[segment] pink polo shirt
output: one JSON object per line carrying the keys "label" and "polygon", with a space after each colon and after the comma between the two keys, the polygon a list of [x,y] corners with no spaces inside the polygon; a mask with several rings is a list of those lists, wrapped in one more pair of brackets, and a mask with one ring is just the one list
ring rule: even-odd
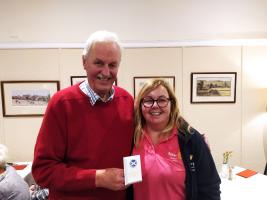
{"label": "pink polo shirt", "polygon": [[141,159],[142,175],[143,180],[139,183],[134,184],[134,200],[161,200],[168,199],[185,200],[185,170],[181,155],[177,137],[177,132],[176,128],[174,128],[171,135],[166,139],[160,142],[154,146],[150,137],[147,133],[144,133],[143,139],[140,143],[138,148],[133,148],[133,155],[140,155]]}

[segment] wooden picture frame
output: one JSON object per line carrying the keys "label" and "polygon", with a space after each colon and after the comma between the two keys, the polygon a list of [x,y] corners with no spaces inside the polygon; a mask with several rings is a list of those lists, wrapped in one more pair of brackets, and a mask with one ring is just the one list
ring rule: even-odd
{"label": "wooden picture frame", "polygon": [[169,83],[173,90],[174,92],[175,90],[175,76],[142,76],[138,77],[134,77],[133,81],[134,87],[134,99],[137,96],[140,90],[146,82],[150,81],[154,79],[163,79]]}
{"label": "wooden picture frame", "polygon": [[195,73],[191,73],[191,103],[235,103],[236,101],[236,81],[237,73],[235,72],[193,72]]}
{"label": "wooden picture frame", "polygon": [[72,76],[70,77],[71,85],[71,86],[81,82],[87,79],[87,76]]}
{"label": "wooden picture frame", "polygon": [[2,101],[3,117],[26,117],[39,116],[43,116],[47,105],[51,97],[58,91],[59,91],[60,87],[59,81],[53,80],[49,81],[49,80],[35,80],[31,81],[1,81],[1,95]]}

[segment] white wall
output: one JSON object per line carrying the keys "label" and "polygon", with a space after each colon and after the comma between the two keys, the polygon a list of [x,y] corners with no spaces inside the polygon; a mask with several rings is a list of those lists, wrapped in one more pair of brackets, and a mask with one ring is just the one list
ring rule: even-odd
{"label": "white wall", "polygon": [[[262,171],[266,162],[264,156],[262,136],[267,122],[265,109],[267,100],[267,84],[265,80],[267,57],[267,46],[227,46],[222,44],[218,47],[205,47],[205,43],[197,47],[189,47],[197,40],[267,38],[267,0],[247,0],[221,1],[215,0],[191,1],[171,0],[163,1],[157,0],[137,1],[111,0],[88,0],[66,1],[60,0],[42,1],[28,0],[24,1],[16,0],[0,0],[0,49],[0,80],[60,80],[61,88],[67,87],[70,83],[70,75],[84,75],[81,60],[81,49],[56,48],[52,49],[7,49],[2,47],[6,45],[20,46],[23,42],[30,46],[34,43],[42,45],[46,43],[83,43],[90,33],[99,29],[105,29],[117,32],[124,43],[136,44],[141,42],[145,44],[149,42],[157,47],[158,42],[168,43],[173,48],[129,48],[124,51],[123,59],[119,73],[118,84],[133,93],[133,76],[164,75],[175,75],[176,81],[176,93],[180,101],[182,113],[195,127],[208,136],[217,166],[222,162],[222,152],[228,150],[233,150],[234,154],[231,161],[236,164]],[[237,71],[237,98],[235,104],[190,104],[190,72],[210,72],[225,71]],[[0,142],[8,145],[11,154],[10,158],[14,161],[32,160],[33,148],[42,117],[22,118],[4,118],[0,107]],[[177,45],[172,44],[179,41],[188,42],[189,46]]]}
{"label": "white wall", "polygon": [[[60,80],[59,65],[59,58],[57,49],[29,49],[25,50],[0,50],[0,80]],[[31,160],[36,137],[39,129],[42,118],[40,117],[31,118],[19,117],[9,118],[3,117],[2,112],[2,108],[1,106],[0,128],[0,143],[4,143],[8,146],[11,160],[16,160],[20,161],[25,160]],[[2,105],[2,99],[1,102]]]}
{"label": "white wall", "polygon": [[178,0],[80,0],[71,1],[61,0],[35,1],[37,0],[0,0],[0,42],[81,42],[85,41],[89,34],[94,31],[100,29],[106,29],[114,31],[118,33],[123,41],[158,41],[211,39],[250,38],[266,38],[267,34],[267,1],[263,0],[192,0],[188,1]]}
{"label": "white wall", "polygon": [[[242,161],[246,163],[246,167],[251,168],[255,166],[262,166],[262,170],[266,162],[262,164],[262,158],[264,158],[264,150],[263,145],[265,142],[265,151],[267,151],[267,137],[264,137],[264,133],[267,134],[265,127],[267,127],[267,112],[266,108],[267,104],[267,81],[266,77],[267,73],[267,47],[255,47],[244,47],[242,60],[243,64],[242,73],[242,89],[243,89],[241,98],[242,102],[242,141]],[[267,152],[266,154],[265,160],[267,160]]]}
{"label": "white wall", "polygon": [[[234,155],[231,160],[234,163],[241,163],[241,121],[242,116],[241,113],[241,87],[242,89],[241,80],[241,47],[194,47],[190,48],[184,48],[183,67],[184,89],[183,104],[185,116],[191,122],[193,126],[200,130],[202,133],[206,134],[210,141],[211,149],[216,160],[217,164],[222,163],[222,152],[227,151],[233,151]],[[190,104],[190,72],[237,72],[236,102],[233,104]]]}
{"label": "white wall", "polygon": [[[264,157],[263,140],[264,126],[266,123],[264,116],[266,116],[265,108],[267,100],[267,84],[265,80],[265,71],[267,60],[267,46],[253,47],[230,46],[226,47],[188,47],[166,48],[139,48],[125,49],[118,77],[118,85],[123,87],[133,94],[133,77],[138,76],[175,76],[176,93],[180,103],[181,112],[188,121],[202,133],[206,134],[209,140],[211,146],[211,150],[217,165],[219,167],[222,161],[222,152],[231,150],[234,152],[230,162],[236,165],[240,165],[260,171],[262,171],[266,162]],[[70,76],[75,75],[85,75],[81,61],[81,49],[15,49],[13,50],[0,50],[0,80],[60,80],[61,89],[70,85]],[[236,102],[229,104],[190,104],[190,76],[191,72],[237,72]],[[6,144],[10,150],[10,159],[16,161],[31,160],[33,155],[33,149],[42,118],[40,117],[4,117],[0,115],[0,143]]]}

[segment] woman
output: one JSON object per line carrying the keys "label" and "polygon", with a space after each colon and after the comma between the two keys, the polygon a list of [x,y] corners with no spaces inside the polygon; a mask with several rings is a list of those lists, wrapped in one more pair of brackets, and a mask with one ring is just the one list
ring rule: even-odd
{"label": "woman", "polygon": [[172,199],[181,200],[220,200],[220,179],[218,174],[211,154],[209,148],[205,142],[203,136],[194,129],[190,127],[188,123],[180,116],[177,100],[174,93],[166,81],[159,79],[145,85],[141,90],[136,100],[135,109],[135,145],[133,151],[133,155],[140,155],[141,161],[143,181],[139,183],[134,184],[134,196],[135,200],[143,200],[141,199],[152,200]]}

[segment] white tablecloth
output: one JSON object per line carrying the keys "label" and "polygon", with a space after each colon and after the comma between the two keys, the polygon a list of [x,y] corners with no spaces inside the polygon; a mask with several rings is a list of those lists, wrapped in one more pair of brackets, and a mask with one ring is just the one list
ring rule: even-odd
{"label": "white tablecloth", "polygon": [[16,170],[16,171],[28,184],[29,185],[34,184],[34,182],[31,172],[32,162],[16,162],[13,164],[20,165],[27,165],[24,169],[20,170]]}
{"label": "white tablecloth", "polygon": [[233,180],[228,180],[228,178],[221,178],[222,183],[221,184],[221,200],[267,200],[267,176],[266,176],[262,174],[258,173],[248,178],[246,178],[236,175],[238,173],[246,169],[239,167],[234,167],[233,172]]}

